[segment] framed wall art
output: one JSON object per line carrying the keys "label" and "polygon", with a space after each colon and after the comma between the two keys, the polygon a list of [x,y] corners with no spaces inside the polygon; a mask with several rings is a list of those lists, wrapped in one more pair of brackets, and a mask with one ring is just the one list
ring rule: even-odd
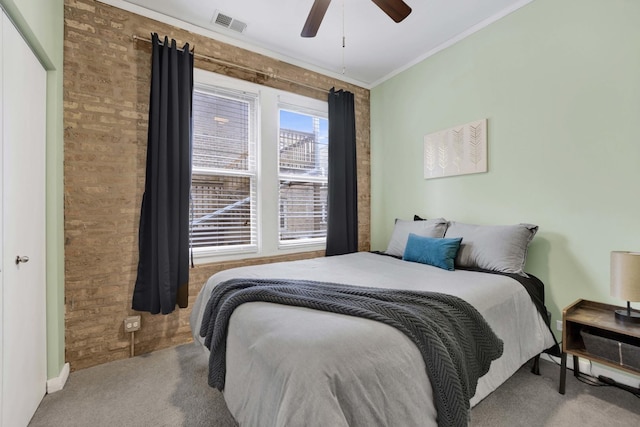
{"label": "framed wall art", "polygon": [[424,178],[427,179],[469,174],[487,172],[487,119],[483,119],[429,134],[424,136]]}

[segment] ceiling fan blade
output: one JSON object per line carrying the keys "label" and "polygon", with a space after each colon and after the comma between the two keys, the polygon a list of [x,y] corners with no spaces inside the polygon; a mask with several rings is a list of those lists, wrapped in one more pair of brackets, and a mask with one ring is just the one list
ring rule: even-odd
{"label": "ceiling fan blade", "polygon": [[315,37],[325,14],[329,5],[332,0],[315,0],[310,11],[301,33],[301,37]]}
{"label": "ceiling fan blade", "polygon": [[371,0],[379,7],[392,19],[397,23],[403,20],[410,14],[412,10],[404,1],[400,0]]}

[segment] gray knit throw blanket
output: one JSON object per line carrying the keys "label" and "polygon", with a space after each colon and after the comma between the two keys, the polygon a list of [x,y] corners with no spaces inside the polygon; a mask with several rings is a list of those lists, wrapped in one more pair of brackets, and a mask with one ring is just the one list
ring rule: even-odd
{"label": "gray knit throw blanket", "polygon": [[200,333],[210,351],[208,384],[220,390],[224,390],[226,365],[226,341],[228,322],[234,309],[243,303],[259,301],[303,307],[371,319],[393,326],[408,336],[421,352],[432,387],[439,426],[467,426],[470,414],[470,399],[475,393],[478,379],[489,371],[491,362],[502,355],[503,343],[494,333],[479,312],[471,305],[458,297],[437,293],[373,288],[309,281],[266,279],[231,279],[214,287],[203,317]]}

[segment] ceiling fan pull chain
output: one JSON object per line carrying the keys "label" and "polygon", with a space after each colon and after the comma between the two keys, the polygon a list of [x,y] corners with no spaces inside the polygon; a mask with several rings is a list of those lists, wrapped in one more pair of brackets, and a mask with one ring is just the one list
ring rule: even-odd
{"label": "ceiling fan pull chain", "polygon": [[346,72],[345,61],[345,48],[346,44],[345,29],[345,0],[343,0],[342,3],[342,72],[343,76]]}

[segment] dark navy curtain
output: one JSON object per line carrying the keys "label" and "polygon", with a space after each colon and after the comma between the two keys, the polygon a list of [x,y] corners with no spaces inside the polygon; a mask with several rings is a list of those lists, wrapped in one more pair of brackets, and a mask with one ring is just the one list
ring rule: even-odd
{"label": "dark navy curtain", "polygon": [[132,302],[133,310],[167,314],[173,312],[177,304],[181,308],[187,307],[189,271],[189,208],[191,177],[191,114],[193,83],[193,56],[187,43],[182,49],[177,49],[175,40],[161,42],[156,34],[152,34],[152,62],[147,151],[145,190],[142,202],[139,232],[139,253],[138,272]]}
{"label": "dark navy curtain", "polygon": [[326,251],[327,256],[356,252],[358,248],[357,186],[356,148],[354,96],[351,92],[340,90],[336,92],[334,87],[328,94],[329,144],[328,190],[328,223],[327,228]]}

